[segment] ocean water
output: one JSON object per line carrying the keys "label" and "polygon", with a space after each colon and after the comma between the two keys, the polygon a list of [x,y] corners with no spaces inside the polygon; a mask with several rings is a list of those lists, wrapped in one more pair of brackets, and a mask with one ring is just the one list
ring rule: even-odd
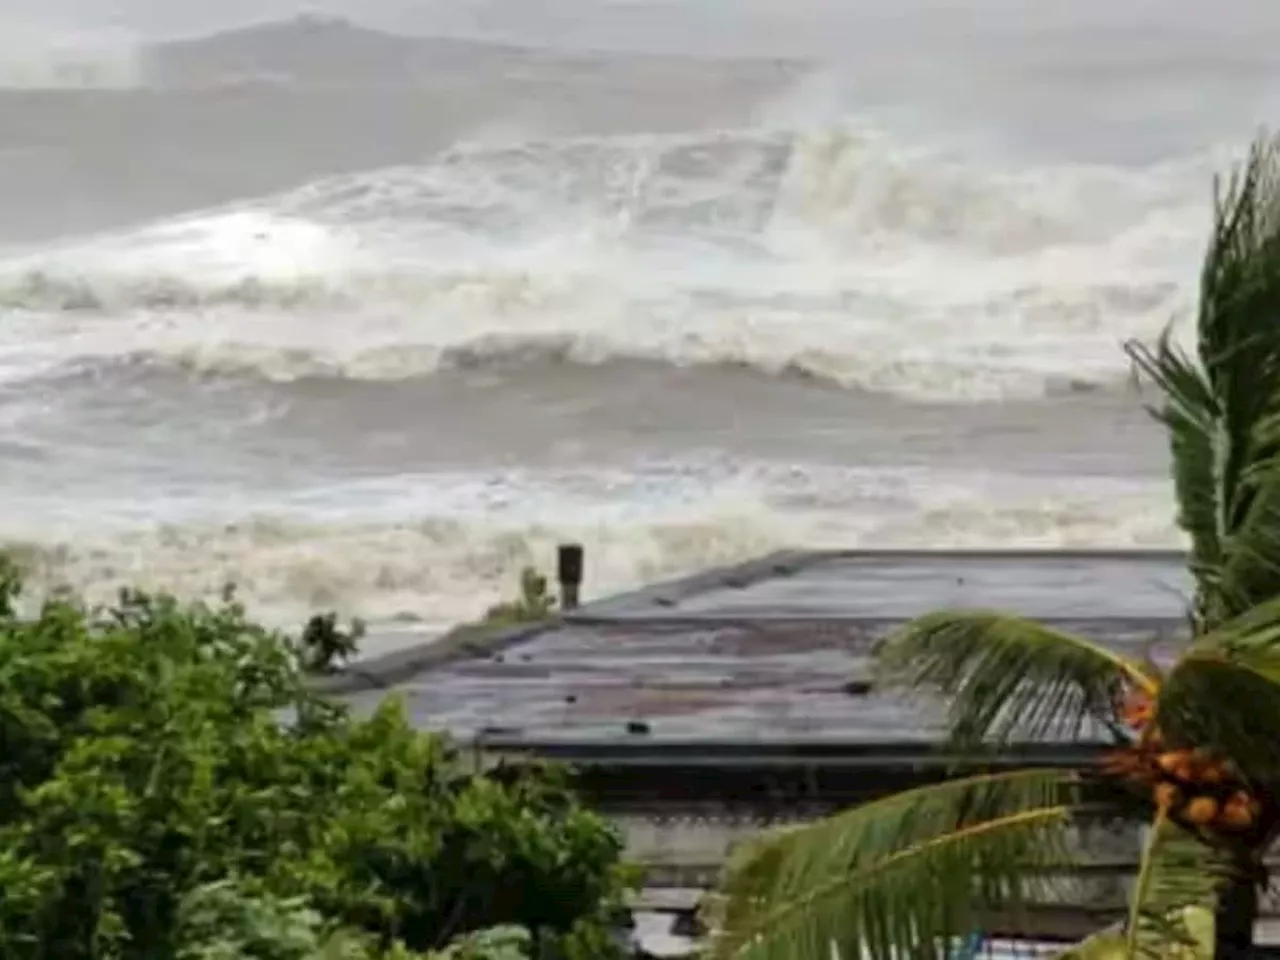
{"label": "ocean water", "polygon": [[978,50],[936,38],[925,62],[887,44],[876,58],[736,58],[520,49],[367,33],[352,27],[297,22],[168,46],[117,44],[0,50],[0,533],[46,583],[66,583],[101,599],[126,582],[209,596],[231,580],[261,617],[284,624],[332,607],[387,628],[440,629],[509,594],[523,565],[549,563],[557,540],[586,544],[589,596],[786,546],[1177,545],[1161,435],[1140,410],[1120,345],[1190,318],[1215,173],[1240,152],[1280,90],[1280,63],[1152,30],[1145,44],[1124,44],[1102,27],[1055,25]]}

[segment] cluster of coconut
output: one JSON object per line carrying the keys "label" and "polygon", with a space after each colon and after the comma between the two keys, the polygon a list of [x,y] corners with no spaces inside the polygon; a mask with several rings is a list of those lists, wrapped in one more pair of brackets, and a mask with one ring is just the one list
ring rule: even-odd
{"label": "cluster of coconut", "polygon": [[1261,802],[1248,790],[1243,780],[1230,762],[1200,749],[1168,749],[1155,725],[1152,698],[1144,693],[1130,696],[1120,711],[1121,718],[1137,733],[1136,743],[1112,756],[1106,764],[1111,773],[1123,777],[1150,795],[1156,806],[1172,818],[1192,827],[1220,834],[1248,832],[1257,826],[1263,811]]}
{"label": "cluster of coconut", "polygon": [[1157,806],[1173,817],[1194,826],[1219,832],[1244,832],[1255,826],[1261,814],[1261,804],[1243,786],[1228,763],[1197,750],[1179,750],[1160,753],[1154,759],[1159,772],[1152,787],[1152,797]]}

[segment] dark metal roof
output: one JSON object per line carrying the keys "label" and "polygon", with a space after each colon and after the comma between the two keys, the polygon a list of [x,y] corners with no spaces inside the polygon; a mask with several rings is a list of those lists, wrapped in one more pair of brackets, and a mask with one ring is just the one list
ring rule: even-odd
{"label": "dark metal roof", "polygon": [[403,695],[416,723],[467,738],[608,744],[689,742],[758,743],[773,741],[929,742],[937,739],[940,715],[936,704],[905,700],[870,688],[869,658],[873,644],[895,625],[934,608],[1001,608],[1060,624],[1139,655],[1151,646],[1157,658],[1185,633],[1189,581],[1182,554],[1169,552],[1004,552],[790,552],[585,605],[554,624],[481,635],[471,633],[358,665],[332,685],[358,707],[373,705],[391,688]]}
{"label": "dark metal roof", "polygon": [[683,618],[774,620],[901,621],[942,607],[981,607],[1005,609],[1041,619],[1175,621],[1185,619],[1185,599],[1191,586],[1184,554],[1168,551],[1008,551],[831,551],[784,552],[735,567],[710,572],[593,603],[581,609],[575,619],[640,620]]}

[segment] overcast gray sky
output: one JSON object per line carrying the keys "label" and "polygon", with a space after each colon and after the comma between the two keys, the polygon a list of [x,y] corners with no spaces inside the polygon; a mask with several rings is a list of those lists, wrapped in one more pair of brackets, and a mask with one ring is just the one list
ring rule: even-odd
{"label": "overcast gray sky", "polygon": [[0,35],[6,27],[36,27],[89,32],[119,30],[147,37],[200,33],[236,24],[291,16],[305,10],[350,16],[367,23],[406,31],[500,35],[546,42],[787,54],[809,52],[829,56],[859,45],[859,35],[887,32],[902,36],[975,33],[1015,36],[1052,34],[1066,27],[1152,36],[1161,42],[1235,44],[1255,54],[1280,36],[1280,4],[1272,0],[1113,0],[830,0],[310,0],[0,0]]}

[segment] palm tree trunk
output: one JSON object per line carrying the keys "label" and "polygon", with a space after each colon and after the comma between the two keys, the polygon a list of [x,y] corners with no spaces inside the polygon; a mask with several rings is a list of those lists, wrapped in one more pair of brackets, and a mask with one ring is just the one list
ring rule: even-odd
{"label": "palm tree trunk", "polygon": [[1215,917],[1215,960],[1245,960],[1251,955],[1254,944],[1254,928],[1259,909],[1257,875],[1257,865],[1251,862],[1240,862],[1229,883],[1221,891]]}

